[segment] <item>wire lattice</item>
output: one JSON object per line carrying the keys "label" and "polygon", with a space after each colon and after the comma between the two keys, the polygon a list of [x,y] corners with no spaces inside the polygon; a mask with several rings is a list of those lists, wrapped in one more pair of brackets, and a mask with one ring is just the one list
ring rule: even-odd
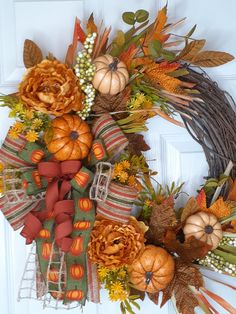
{"label": "wire lattice", "polygon": [[23,167],[21,168],[4,168],[2,175],[3,185],[3,195],[5,198],[5,206],[9,206],[24,202],[29,203],[31,203],[44,199],[45,195],[45,192],[42,192],[35,195],[27,195],[26,191],[23,187],[22,185],[22,181],[20,177],[20,174],[25,173],[23,172],[33,169],[30,167]]}
{"label": "wire lattice", "polygon": [[[36,245],[37,244],[33,243],[31,250],[28,256],[18,292],[18,301],[25,299],[33,299],[43,302],[43,308],[64,309],[68,310],[79,307],[81,308],[81,304],[77,301],[69,303],[63,303],[65,287],[66,287],[66,275],[65,254],[58,249],[54,243],[53,243],[46,275],[47,280],[45,281],[41,273],[39,266],[38,257],[36,251]],[[50,279],[49,272],[53,269],[54,276],[58,278],[58,281],[51,281]]]}
{"label": "wire lattice", "polygon": [[112,179],[113,169],[114,168],[112,164],[108,162],[99,162],[96,166],[96,170],[92,185],[90,189],[89,195],[90,199],[103,202],[106,200],[108,193],[108,189],[111,179]]}
{"label": "wire lattice", "polygon": [[23,299],[35,299],[41,301],[43,301],[43,297],[46,292],[46,286],[41,274],[39,266],[38,257],[36,253],[36,246],[35,242],[31,245],[31,249],[27,259],[26,262],[23,274],[21,280],[19,289],[18,294],[18,301],[22,300]]}

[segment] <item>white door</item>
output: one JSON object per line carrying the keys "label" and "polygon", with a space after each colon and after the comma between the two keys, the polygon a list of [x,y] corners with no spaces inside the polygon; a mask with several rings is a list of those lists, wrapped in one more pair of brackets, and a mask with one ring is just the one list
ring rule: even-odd
{"label": "white door", "polygon": [[[94,12],[96,19],[103,19],[106,25],[112,25],[114,31],[121,26],[121,12],[136,10],[142,8],[149,10],[153,18],[158,9],[164,5],[166,1],[148,0],[129,0],[125,1],[105,0],[0,0],[0,92],[6,94],[14,91],[24,71],[22,59],[22,50],[24,39],[29,38],[38,43],[45,53],[49,51],[62,60],[67,46],[71,40],[75,15],[82,20]],[[194,193],[201,183],[203,176],[207,174],[207,166],[204,155],[200,146],[194,142],[185,130],[172,125],[157,117],[149,122],[149,131],[145,137],[152,148],[147,155],[150,162],[150,166],[159,172],[158,180],[164,184],[174,180],[178,182],[186,181],[185,190],[190,194]],[[182,30],[190,29],[194,24],[199,24],[195,36],[207,39],[210,49],[224,50],[236,56],[236,46],[235,41],[236,21],[235,17],[236,5],[235,0],[169,0],[169,16],[172,21],[186,16],[188,18]],[[14,232],[0,213],[0,312],[4,314],[37,314],[42,313],[42,304],[34,300],[17,302],[17,292],[28,250],[18,232]],[[229,64],[207,72],[236,98],[236,62],[234,61]],[[118,305],[107,301],[105,292],[102,292],[101,305],[88,304],[83,313],[119,313]],[[235,306],[236,300],[233,292],[211,281],[207,281],[207,287],[224,297]],[[175,313],[174,309],[170,303],[161,310],[149,301],[145,301],[142,305],[142,310],[138,313]],[[0,139],[3,140],[11,123],[7,116],[7,110],[0,109]],[[54,310],[46,309],[45,313],[52,314]],[[78,313],[79,309],[70,311],[70,313]],[[221,308],[220,314],[225,313]],[[236,281],[231,279],[231,283]]]}

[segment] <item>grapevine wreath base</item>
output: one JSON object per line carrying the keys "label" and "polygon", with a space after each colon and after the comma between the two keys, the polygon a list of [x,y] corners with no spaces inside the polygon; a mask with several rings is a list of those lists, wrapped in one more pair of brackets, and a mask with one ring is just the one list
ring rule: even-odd
{"label": "grapevine wreath base", "polygon": [[[1,105],[9,108],[9,116],[16,120],[7,135],[0,151],[1,167],[1,191],[0,206],[4,215],[15,231],[22,227],[21,234],[32,247],[23,274],[19,291],[19,298],[35,298],[42,301],[44,307],[61,308],[86,307],[86,301],[100,303],[99,292],[101,288],[107,289],[110,302],[119,302],[122,313],[132,313],[141,307],[137,300],[147,298],[161,306],[170,300],[178,313],[191,314],[198,305],[205,313],[217,313],[210,299],[232,314],[236,311],[231,304],[205,287],[201,269],[205,268],[231,276],[236,276],[236,177],[235,163],[236,159],[235,104],[232,98],[218,87],[201,68],[221,65],[232,60],[232,56],[224,52],[204,51],[205,40],[195,40],[193,36],[196,25],[184,36],[174,35],[174,27],[183,21],[167,23],[167,7],[163,7],[153,22],[149,22],[149,13],[144,10],[123,13],[122,19],[130,27],[126,33],[119,29],[114,39],[109,38],[110,30],[101,23],[96,24],[91,14],[84,28],[76,18],[72,44],[68,48],[64,63],[60,61],[50,53],[45,58],[39,47],[28,38],[24,45],[24,62],[27,70],[15,94],[1,96]],[[202,144],[209,166],[209,172],[204,185],[199,188],[196,197],[189,197],[183,208],[177,208],[175,202],[185,185],[163,186],[154,180],[156,173],[150,169],[144,155],[149,147],[140,133],[147,130],[146,121],[157,115],[188,130],[195,140]],[[215,281],[225,284],[226,288],[236,290],[234,286],[223,283],[220,276]],[[174,119],[177,113],[181,115],[183,123]]]}

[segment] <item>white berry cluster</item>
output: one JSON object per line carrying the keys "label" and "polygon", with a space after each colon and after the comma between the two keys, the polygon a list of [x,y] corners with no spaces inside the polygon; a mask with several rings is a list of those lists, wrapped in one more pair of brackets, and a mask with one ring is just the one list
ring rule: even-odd
{"label": "white berry cluster", "polygon": [[89,116],[91,109],[94,103],[95,95],[95,90],[92,84],[93,77],[95,73],[95,66],[92,62],[92,56],[94,44],[97,34],[95,33],[91,33],[93,34],[88,34],[88,35],[84,42],[84,50],[79,52],[77,58],[77,62],[75,66],[75,71],[76,75],[79,79],[80,85],[82,90],[85,94],[86,95],[84,100],[83,101],[83,109],[77,114],[84,120]]}

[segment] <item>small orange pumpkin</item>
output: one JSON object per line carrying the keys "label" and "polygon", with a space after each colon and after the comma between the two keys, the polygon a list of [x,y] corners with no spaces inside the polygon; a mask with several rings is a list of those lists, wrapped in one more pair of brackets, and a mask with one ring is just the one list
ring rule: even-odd
{"label": "small orange pumpkin", "polygon": [[43,239],[49,239],[51,235],[49,230],[47,229],[41,229],[38,235],[38,237],[42,238]]}
{"label": "small orange pumpkin", "polygon": [[72,278],[76,280],[81,280],[79,279],[83,278],[84,274],[84,270],[83,266],[82,266],[79,264],[72,264],[70,267],[70,274]]}
{"label": "small orange pumpkin", "polygon": [[54,267],[53,267],[49,270],[48,275],[48,277],[47,275],[49,281],[54,282],[58,282],[59,278],[59,274],[58,269],[57,269]]}
{"label": "small orange pumpkin", "polygon": [[34,150],[31,154],[30,159],[33,163],[37,163],[41,161],[43,157],[44,158],[45,157],[45,153],[41,150],[39,149]]}
{"label": "small orange pumpkin", "polygon": [[74,223],[74,229],[77,230],[86,230],[90,228],[91,226],[91,225],[90,221],[76,221],[78,222]]}
{"label": "small orange pumpkin", "polygon": [[80,198],[78,202],[78,206],[81,211],[88,212],[93,208],[93,202],[88,198]]}
{"label": "small orange pumpkin", "polygon": [[42,258],[46,260],[49,260],[50,258],[52,247],[52,243],[49,243],[45,242],[43,243],[42,244]]}
{"label": "small orange pumpkin", "polygon": [[74,238],[72,244],[70,248],[70,253],[75,256],[76,256],[80,255],[83,251],[83,238],[81,236],[77,236],[79,237]]}
{"label": "small orange pumpkin", "polygon": [[34,181],[36,186],[40,188],[42,187],[41,180],[38,170],[34,170],[32,173],[32,177]]}
{"label": "small orange pumpkin", "polygon": [[95,89],[97,89],[100,93],[114,95],[120,92],[124,89],[128,82],[129,78],[129,74],[126,67],[125,63],[121,61],[117,58],[113,58],[111,55],[106,54],[95,59],[94,62],[96,69],[94,77],[92,82]]}
{"label": "small orange pumpkin", "polygon": [[47,147],[48,151],[53,154],[56,159],[60,161],[69,160],[73,160],[84,159],[88,154],[90,150],[92,143],[92,135],[89,128],[88,124],[76,115],[65,114],[65,115],[55,118],[52,122],[51,128],[46,132],[44,137]]}
{"label": "small orange pumpkin", "polygon": [[80,170],[75,176],[74,178],[77,184],[81,187],[85,187],[87,184],[90,178],[89,174]]}
{"label": "small orange pumpkin", "polygon": [[130,280],[139,291],[145,291],[150,293],[154,293],[164,289],[170,282],[173,278],[174,274],[174,268],[175,266],[173,258],[167,251],[162,248],[151,245],[147,245],[145,249],[141,256],[129,267]]}
{"label": "small orange pumpkin", "polygon": [[84,294],[82,290],[68,290],[66,293],[66,297],[68,300],[75,301],[79,301],[83,299],[84,295]]}
{"label": "small orange pumpkin", "polygon": [[102,160],[104,158],[105,154],[104,149],[100,143],[94,143],[92,146],[92,148],[94,155],[97,160]]}
{"label": "small orange pumpkin", "polygon": [[57,291],[53,291],[52,293],[51,291],[51,295],[52,295],[54,299],[59,300],[63,300],[65,296],[65,293],[61,291],[62,292]]}

